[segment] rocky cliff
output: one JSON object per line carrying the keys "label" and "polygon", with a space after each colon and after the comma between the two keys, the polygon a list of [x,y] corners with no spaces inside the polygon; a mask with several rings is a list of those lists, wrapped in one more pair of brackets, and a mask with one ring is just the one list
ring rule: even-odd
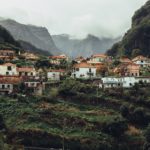
{"label": "rocky cliff", "polygon": [[9,20],[0,20],[0,25],[1,25],[7,29],[12,35],[15,39],[19,41],[23,41],[31,44],[37,48],[41,50],[45,51],[45,50],[52,54],[59,54],[60,52],[58,48],[56,46],[47,29],[43,27],[39,27],[31,25],[27,25],[21,24],[13,20],[7,19]]}
{"label": "rocky cliff", "polygon": [[20,44],[16,41],[14,39],[12,36],[4,27],[0,26],[0,49],[17,49],[15,50],[21,49],[21,48]]}
{"label": "rocky cliff", "polygon": [[132,24],[131,29],[127,31],[127,32],[124,36],[122,40],[118,43],[114,44],[112,48],[106,52],[110,55],[115,56],[120,56],[125,55],[131,57],[133,57],[137,55],[141,54],[145,56],[150,56],[150,0],[145,4],[145,5],[135,12],[134,16],[132,18]]}

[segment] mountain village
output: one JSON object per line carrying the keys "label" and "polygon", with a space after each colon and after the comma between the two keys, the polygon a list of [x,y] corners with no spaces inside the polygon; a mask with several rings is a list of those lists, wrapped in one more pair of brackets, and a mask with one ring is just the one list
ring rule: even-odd
{"label": "mountain village", "polygon": [[116,58],[118,59],[105,55],[107,54],[94,54],[89,58],[85,58],[81,56],[76,58],[72,60],[64,54],[56,56],[50,56],[48,57],[44,56],[40,56],[36,54],[26,51],[4,50],[0,50],[0,94],[12,94],[17,93],[21,90],[27,91],[24,93],[30,93],[38,95],[42,95],[45,90],[52,85],[56,84],[57,86],[63,80],[67,78],[71,78],[79,80],[88,81],[92,84],[95,84],[99,89],[112,88],[128,88],[132,87],[137,83],[141,82],[146,84],[150,83],[150,59],[141,55],[137,56],[132,59],[126,57]]}

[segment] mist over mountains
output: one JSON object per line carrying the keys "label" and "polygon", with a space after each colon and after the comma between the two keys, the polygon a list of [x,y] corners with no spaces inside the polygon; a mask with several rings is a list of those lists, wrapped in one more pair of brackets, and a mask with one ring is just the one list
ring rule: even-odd
{"label": "mist over mountains", "polygon": [[0,25],[10,32],[14,39],[19,42],[21,46],[25,49],[33,52],[42,54],[47,55],[51,55],[65,54],[73,58],[80,56],[88,57],[96,53],[105,53],[113,44],[117,42],[121,39],[120,37],[116,38],[100,38],[96,36],[89,34],[88,34],[86,38],[82,39],[72,38],[72,36],[67,34],[53,35],[51,37],[51,35],[45,27],[40,27],[32,25],[26,25],[22,24],[10,19],[6,19],[2,18],[0,20]]}
{"label": "mist over mountains", "polygon": [[105,53],[107,49],[109,49],[114,43],[119,41],[121,38],[122,37],[114,38],[100,38],[96,36],[89,34],[86,38],[82,39],[76,39],[71,37],[70,35],[66,34],[62,34],[60,35],[52,35],[52,37],[55,43],[60,50],[64,53],[70,56],[71,57],[76,57],[81,56],[88,57],[92,55],[92,54],[99,53]]}
{"label": "mist over mountains", "polygon": [[0,20],[0,25],[1,25],[10,32],[12,36],[13,36],[15,40],[24,42],[24,45],[21,46],[23,46],[28,44],[28,49],[30,44],[31,45],[32,45],[38,49],[45,52],[45,51],[49,52],[49,53],[54,55],[59,54],[61,53],[54,43],[52,38],[47,29],[43,27],[39,27],[32,25],[26,25],[22,24],[10,19],[5,20],[1,19],[3,20]]}

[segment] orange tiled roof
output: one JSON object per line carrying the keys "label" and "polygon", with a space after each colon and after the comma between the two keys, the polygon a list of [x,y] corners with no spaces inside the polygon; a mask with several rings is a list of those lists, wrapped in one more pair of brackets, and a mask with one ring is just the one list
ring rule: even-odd
{"label": "orange tiled roof", "polygon": [[147,60],[148,58],[141,55],[138,56],[132,59],[133,62],[140,60]]}
{"label": "orange tiled roof", "polygon": [[9,63],[4,63],[6,64],[2,64],[2,66],[17,66],[15,64]]}
{"label": "orange tiled roof", "polygon": [[97,68],[95,66],[85,62],[80,62],[82,63],[75,64],[74,67],[75,68]]}
{"label": "orange tiled roof", "polygon": [[0,76],[0,83],[3,84],[17,84],[21,83],[22,80],[23,79],[17,76]]}
{"label": "orange tiled roof", "polygon": [[103,63],[100,62],[96,63],[88,63],[97,68],[105,67],[104,66],[106,65]]}
{"label": "orange tiled roof", "polygon": [[34,68],[32,67],[18,67],[17,70],[19,72],[29,72],[34,71]]}
{"label": "orange tiled roof", "polygon": [[91,56],[94,58],[98,57],[101,58],[106,58],[108,56],[104,54],[96,54]]}
{"label": "orange tiled roof", "polygon": [[54,59],[64,59],[68,58],[64,55],[58,55],[56,56],[49,56],[49,58]]}

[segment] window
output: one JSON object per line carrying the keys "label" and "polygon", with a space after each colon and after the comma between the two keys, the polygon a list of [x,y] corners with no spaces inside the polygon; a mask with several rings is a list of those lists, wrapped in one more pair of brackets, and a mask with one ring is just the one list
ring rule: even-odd
{"label": "window", "polygon": [[6,75],[9,75],[9,72],[6,72]]}
{"label": "window", "polygon": [[7,85],[7,88],[10,88],[10,85]]}
{"label": "window", "polygon": [[130,83],[130,86],[132,86],[132,83]]}
{"label": "window", "polygon": [[79,68],[76,68],[76,71],[79,71]]}
{"label": "window", "polygon": [[89,68],[89,72],[91,72],[91,68]]}
{"label": "window", "polygon": [[20,77],[22,74],[22,72],[19,72]]}
{"label": "window", "polygon": [[11,66],[9,66],[8,65],[7,70],[11,71],[9,70],[12,70]]}
{"label": "window", "polygon": [[33,73],[31,71],[31,76],[33,76]]}
{"label": "window", "polygon": [[5,85],[2,85],[2,89],[6,88],[5,87]]}
{"label": "window", "polygon": [[27,74],[29,73],[25,72],[25,76],[29,75]]}
{"label": "window", "polygon": [[136,76],[138,76],[138,73],[135,73]]}

